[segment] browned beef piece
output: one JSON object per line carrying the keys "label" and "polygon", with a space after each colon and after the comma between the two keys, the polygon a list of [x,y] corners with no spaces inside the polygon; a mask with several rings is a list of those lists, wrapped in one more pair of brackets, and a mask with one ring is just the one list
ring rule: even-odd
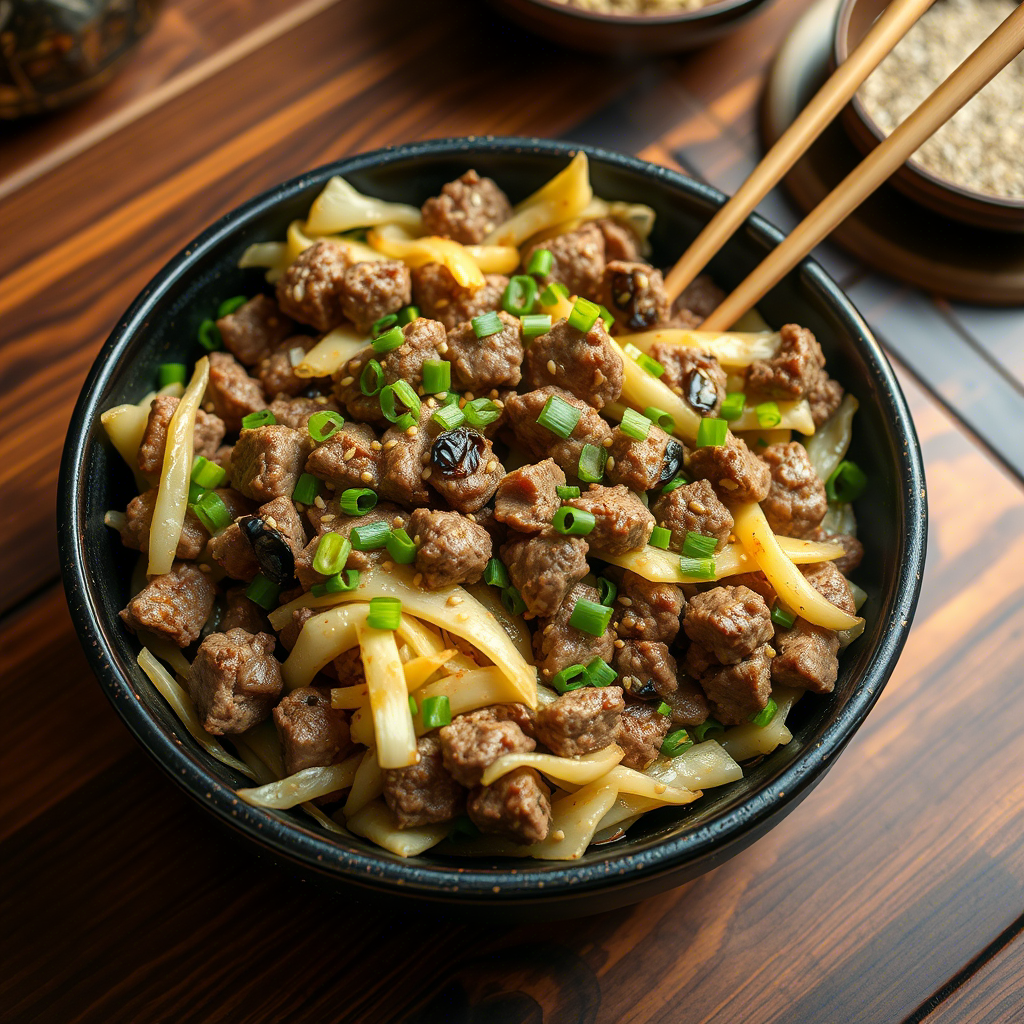
{"label": "browned beef piece", "polygon": [[423,576],[424,583],[428,589],[437,589],[454,584],[475,583],[480,579],[491,554],[491,537],[485,529],[456,512],[435,511],[421,508],[413,511],[409,521],[408,531],[417,545],[415,567]]}
{"label": "browned beef piece", "polygon": [[523,347],[520,320],[500,309],[497,314],[502,324],[502,330],[482,338],[477,337],[471,321],[465,321],[448,331],[445,358],[451,363],[453,388],[479,396],[497,388],[515,387],[521,380],[521,365],[523,361]]}
{"label": "browned beef piece", "polygon": [[249,541],[237,523],[232,523],[210,541],[210,556],[215,563],[220,566],[229,578],[250,583],[261,570]]}
{"label": "browned beef piece", "polygon": [[450,776],[443,763],[441,743],[436,731],[420,738],[417,747],[420,759],[418,763],[404,768],[383,770],[384,798],[395,816],[399,828],[407,828],[450,820],[461,813],[465,805],[465,790]]}
{"label": "browned beef piece", "polygon": [[524,734],[517,724],[511,721],[499,721],[489,718],[457,716],[450,725],[443,727],[439,732],[444,766],[455,780],[468,788],[478,785],[484,770],[498,758],[507,754],[534,751],[537,742]]}
{"label": "browned beef piece", "polygon": [[553,616],[573,587],[590,570],[586,558],[588,547],[586,540],[580,537],[566,536],[553,532],[532,536],[526,536],[509,531],[509,539],[501,549],[501,557],[509,572],[511,581],[521,594],[529,616]]}
{"label": "browned beef piece", "polygon": [[610,663],[614,652],[615,635],[610,626],[601,636],[594,636],[570,625],[570,618],[577,601],[581,598],[596,602],[600,599],[596,589],[585,584],[577,583],[551,616],[539,618],[532,639],[534,659],[543,679],[548,681],[563,669],[576,664],[587,665],[595,656]]}
{"label": "browned beef piece", "polygon": [[232,456],[231,475],[233,486],[244,495],[260,502],[265,502],[280,496],[291,496],[314,444],[308,434],[280,424],[275,424],[243,431],[235,445]]}
{"label": "browned beef piece", "polygon": [[306,621],[318,613],[317,609],[300,607],[293,610],[291,620],[278,633],[282,646],[289,651],[293,649],[300,633]]}
{"label": "browned beef piece", "polygon": [[288,338],[294,334],[296,326],[291,319],[283,315],[274,299],[264,294],[258,294],[232,313],[217,320],[217,325],[225,348],[245,366],[254,366],[273,352]]}
{"label": "browned beef piece", "polygon": [[504,468],[494,454],[491,441],[480,432],[467,426],[460,426],[453,430],[440,433],[433,441],[430,450],[430,463],[428,467],[428,483],[452,508],[464,513],[475,512],[489,502],[505,474]]}
{"label": "browned beef piece", "polygon": [[328,766],[342,760],[350,747],[348,716],[346,711],[332,709],[329,691],[323,688],[308,686],[295,689],[284,696],[272,713],[280,742],[286,773],[290,775],[307,768]]}
{"label": "browned beef piece", "polygon": [[610,487],[593,484],[577,498],[569,499],[566,504],[574,508],[589,512],[595,517],[595,527],[587,537],[590,547],[597,552],[617,555],[644,548],[656,523],[654,517],[636,495],[621,485]]}
{"label": "browned beef piece", "polygon": [[403,327],[404,343],[379,359],[384,370],[384,380],[386,384],[393,384],[400,380],[407,381],[416,391],[422,385],[424,360],[439,360],[446,341],[446,331],[438,321],[420,317]]}
{"label": "browned beef piece", "polygon": [[556,755],[564,757],[575,757],[603,749],[616,741],[624,706],[623,691],[618,685],[599,688],[587,686],[564,694],[538,711],[536,724],[538,739]]}
{"label": "browned beef piece", "polygon": [[701,274],[682,291],[673,304],[672,317],[680,322],[680,326],[690,330],[698,327],[707,316],[725,300],[725,292],[717,286],[709,275]]}
{"label": "browned beef piece", "polygon": [[642,772],[651,765],[659,755],[661,746],[672,725],[672,718],[659,713],[653,706],[639,701],[630,700],[625,703],[621,716],[620,725],[615,741],[626,751],[620,765]]}
{"label": "browned beef piece", "polygon": [[[586,443],[601,447],[606,439],[611,440],[611,428],[595,409],[573,395],[557,387],[549,386],[526,393],[509,396],[505,404],[506,417],[514,435],[530,456],[538,461],[550,457],[574,480],[577,476],[580,455]],[[557,396],[581,412],[581,416],[569,437],[565,440],[538,423],[537,419],[551,396]]]}
{"label": "browned beef piece", "polygon": [[450,238],[464,245],[478,244],[497,227],[511,216],[512,208],[506,195],[491,178],[480,177],[472,168],[456,180],[443,185],[440,195],[427,199],[422,207],[423,223],[427,233]]}
{"label": "browned beef piece", "polygon": [[670,706],[670,717],[673,725],[692,726],[700,724],[706,720],[710,713],[707,699],[704,692],[699,685],[684,674],[677,675],[678,688],[674,693],[660,694],[660,699]]}
{"label": "browned beef piece", "polygon": [[500,835],[519,844],[530,845],[546,838],[550,824],[551,810],[549,793],[539,774],[533,768],[521,767],[503,776],[488,787],[478,787],[471,792],[467,801],[467,813],[473,823],[484,833]]}
{"label": "browned beef piece", "polygon": [[762,451],[761,457],[769,467],[772,479],[770,491],[761,504],[767,520],[774,533],[792,537],[805,538],[815,533],[828,509],[828,503],[824,485],[818,476],[803,445],[797,442],[771,444]]}
{"label": "browned beef piece", "polygon": [[366,683],[365,672],[359,647],[353,647],[334,658],[331,664],[337,676],[339,686],[350,686]]}
{"label": "browned beef piece", "polygon": [[757,571],[729,576],[727,582],[734,587],[745,586],[761,596],[770,608],[778,596],[774,589],[765,576],[763,572]]}
{"label": "browned beef piece", "polygon": [[479,314],[500,309],[503,294],[509,279],[503,275],[491,274],[485,276],[485,286],[472,290],[460,287],[446,267],[439,263],[428,263],[412,271],[413,298],[424,316],[439,321],[449,330]]}
{"label": "browned beef piece", "polygon": [[692,483],[682,485],[659,497],[650,508],[658,524],[671,530],[670,550],[681,551],[688,532],[717,538],[716,551],[723,548],[734,526],[732,515],[716,494],[707,480],[699,479]]}
{"label": "browned beef piece", "polygon": [[531,709],[520,703],[508,703],[493,705],[463,714],[460,718],[466,720],[484,720],[500,722],[513,722],[520,728],[525,735],[535,738],[535,714]]}
{"label": "browned beef piece", "polygon": [[380,464],[382,447],[372,427],[364,423],[346,422],[336,433],[325,442],[313,449],[305,463],[305,471],[335,484],[338,490],[368,487],[376,491],[380,489]]}
{"label": "browned beef piece", "polygon": [[750,656],[754,650],[771,639],[774,633],[769,610],[763,598],[745,586],[718,586],[694,596],[687,603],[683,626],[688,637],[713,653],[721,664],[735,664]]}
{"label": "browned beef piece", "polygon": [[686,670],[698,680],[712,706],[715,718],[724,725],[741,724],[766,706],[771,690],[771,661],[766,644],[756,649],[749,658],[732,665],[722,665],[701,644],[693,643],[687,651]]}
{"label": "browned beef piece", "polygon": [[496,494],[494,514],[499,521],[522,533],[537,533],[549,528],[553,517],[561,505],[556,488],[565,484],[565,474],[550,458],[541,462],[524,466],[507,474],[499,484]]}
{"label": "browned beef piece", "polygon": [[684,445],[653,424],[644,440],[637,440],[624,433],[620,427],[615,427],[612,434],[612,444],[608,449],[609,460],[606,466],[606,476],[611,483],[623,485],[635,492],[643,492],[668,483],[683,467],[687,451]]}
{"label": "browned beef piece", "polygon": [[509,531],[504,523],[495,518],[493,506],[487,505],[473,513],[468,513],[466,517],[471,521],[477,523],[485,529],[491,538],[493,551],[497,551],[506,541]]}
{"label": "browned beef piece", "polygon": [[619,674],[619,682],[624,691],[639,699],[661,699],[676,692],[678,685],[677,663],[665,643],[642,640],[626,640],[621,648],[616,645],[613,661],[613,665]]}
{"label": "browned beef piece", "polygon": [[[392,528],[406,528],[408,524],[408,515],[393,504],[382,502],[364,516],[348,516],[343,512],[337,499],[331,499],[322,509],[314,505],[308,507],[307,514],[317,534],[296,562],[296,570],[300,580],[307,590],[314,582],[323,582],[318,574],[306,575],[305,571],[312,573],[312,561],[318,538],[328,532],[337,532],[348,539],[354,527],[367,525],[374,522],[386,522]],[[362,570],[389,558],[385,548],[362,552],[353,550],[348,558],[347,567]]]}
{"label": "browned beef piece", "polygon": [[395,502],[408,508],[414,508],[428,504],[430,495],[424,475],[427,471],[430,460],[431,446],[441,429],[430,419],[436,407],[425,401],[421,406],[418,424],[404,431],[393,425],[381,437],[382,449],[380,466],[381,480],[379,494],[381,498]]}
{"label": "browned beef piece", "polygon": [[266,396],[295,396],[306,390],[312,382],[307,378],[299,377],[295,372],[295,366],[302,358],[301,354],[308,352],[315,345],[315,339],[304,335],[296,335],[285,340],[283,344],[261,360],[254,369],[253,375],[258,378]]}
{"label": "browned beef piece", "polygon": [[246,596],[246,588],[241,586],[227,588],[225,595],[225,609],[219,624],[220,631],[225,633],[236,627],[252,634],[271,631],[264,611]]}
{"label": "browned beef piece", "polygon": [[[138,454],[138,467],[143,474],[159,474],[162,468],[166,446],[169,423],[180,399],[167,395],[158,395],[153,400]],[[225,422],[217,416],[198,409],[193,434],[194,455],[213,459],[226,432]]]}
{"label": "browned beef piece", "polygon": [[597,323],[585,333],[569,325],[564,318],[554,324],[550,331],[534,339],[526,351],[525,362],[525,377],[527,385],[532,388],[541,388],[553,385],[570,393],[598,409],[619,398],[623,384],[622,357],[613,349],[608,335],[602,323]]}
{"label": "browned beef piece", "polygon": [[280,496],[264,504],[259,508],[258,513],[266,528],[276,531],[294,556],[298,555],[307,542],[306,532],[301,518],[291,497]]}
{"label": "browned beef piece", "polygon": [[[210,556],[231,578],[250,582],[259,572],[268,569],[260,563],[246,534],[237,522],[230,525],[210,542]],[[290,498],[282,496],[264,504],[256,511],[267,529],[276,532],[291,553],[293,559],[297,559],[306,543],[305,531],[300,518]],[[276,551],[275,540],[269,534],[263,545],[264,557],[274,558]]]}
{"label": "browned beef piece", "polygon": [[338,404],[332,399],[324,395],[314,397],[277,395],[268,407],[275,417],[277,423],[307,432],[309,419],[315,412],[326,411],[341,412]]}
{"label": "browned beef piece", "polygon": [[215,412],[223,421],[228,432],[234,433],[240,430],[243,417],[266,407],[267,401],[260,382],[247,374],[244,367],[229,353],[221,351],[209,353],[209,381],[205,400],[212,402]]}
{"label": "browned beef piece", "polygon": [[608,261],[616,260],[629,262],[636,261],[640,255],[640,245],[636,234],[630,226],[610,218],[603,218],[594,222],[602,233],[605,243],[605,256]]}
{"label": "browned beef piece", "polygon": [[768,465],[751,452],[744,441],[728,431],[724,445],[706,445],[697,447],[691,452],[687,468],[692,477],[707,479],[721,498],[725,501],[738,504],[763,501],[769,492],[771,484],[771,472]]}
{"label": "browned beef piece", "polygon": [[204,639],[192,664],[186,684],[205,730],[215,735],[243,733],[267,718],[284,688],[279,664],[273,656],[277,639],[270,633],[250,634],[241,629],[233,629],[225,633],[212,633]]}
{"label": "browned beef piece", "polygon": [[[141,552],[147,552],[149,548],[149,537],[158,489],[153,488],[135,497],[127,506],[125,516],[125,524],[120,531],[122,542],[125,546]],[[192,509],[187,509],[175,556],[180,559],[195,559],[200,556],[210,535]]]}
{"label": "browned beef piece", "polygon": [[222,444],[218,448],[212,460],[227,471],[230,472],[230,460],[233,449],[233,445]]}
{"label": "browned beef piece", "polygon": [[773,642],[776,654],[771,663],[771,678],[774,683],[808,689],[818,693],[831,693],[838,676],[838,651],[841,643],[835,631],[814,625],[799,617],[791,629],[778,629]]}
{"label": "browned beef piece", "polygon": [[599,301],[600,286],[606,259],[604,234],[595,222],[587,222],[575,230],[543,240],[530,248],[524,256],[524,266],[528,266],[534,252],[539,249],[548,249],[554,258],[550,272],[542,281],[543,285],[557,280],[568,288],[570,295],[584,296]]}
{"label": "browned beef piece", "polygon": [[837,410],[843,398],[844,390],[842,386],[823,371],[806,396],[810,406],[812,419],[816,427],[821,427]]}
{"label": "browned beef piece", "polygon": [[614,607],[616,611],[612,624],[618,636],[622,638],[671,643],[678,633],[685,599],[681,588],[672,584],[654,583],[628,570],[622,574]]}
{"label": "browned beef piece", "polygon": [[665,343],[657,343],[651,346],[649,354],[666,369],[661,379],[673,392],[680,396],[700,415],[716,415],[726,395],[727,376],[715,357],[693,348]]}
{"label": "browned beef piece", "polygon": [[863,558],[864,550],[863,544],[854,536],[847,534],[827,534],[819,528],[809,535],[810,539],[839,544],[844,548],[845,553],[831,563],[846,577],[849,577],[860,564]]}
{"label": "browned beef piece", "polygon": [[120,613],[122,619],[133,631],[146,630],[183,648],[197,639],[213,608],[216,590],[208,575],[189,562],[175,562],[170,572],[152,579],[128,604]]}
{"label": "browned beef piece", "polygon": [[378,395],[364,395],[361,390],[360,382],[361,374],[370,360],[375,360],[380,364],[380,358],[371,346],[367,346],[335,372],[333,376],[333,396],[350,419],[360,422],[387,425],[381,409]]}
{"label": "browned beef piece", "polygon": [[276,286],[276,297],[281,310],[293,319],[310,325],[320,332],[327,332],[342,322],[345,316],[342,304],[345,274],[350,262],[347,250],[343,244],[322,239],[304,251],[285,271]]}
{"label": "browned beef piece", "polygon": [[849,614],[855,614],[855,605],[847,581],[832,562],[821,562],[798,566],[801,572],[812,586],[832,603]]}
{"label": "browned beef piece", "polygon": [[411,279],[409,267],[401,260],[388,259],[355,263],[348,267],[344,275],[340,297],[341,308],[344,315],[351,320],[359,332],[368,333],[373,324],[381,318],[397,311],[411,302]]}
{"label": "browned beef piece", "polygon": [[614,260],[608,262],[603,271],[601,290],[601,301],[615,319],[616,329],[627,333],[646,331],[667,319],[670,306],[661,272],[645,263]]}

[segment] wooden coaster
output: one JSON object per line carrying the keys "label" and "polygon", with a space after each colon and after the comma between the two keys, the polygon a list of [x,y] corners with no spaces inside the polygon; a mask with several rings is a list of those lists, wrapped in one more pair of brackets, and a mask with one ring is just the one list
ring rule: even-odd
{"label": "wooden coaster", "polygon": [[[1024,236],[993,232],[949,220],[918,205],[885,184],[831,234],[830,239],[865,264],[911,284],[954,299],[992,305],[1016,305],[1024,303]],[[775,142],[826,79],[838,0],[818,0],[795,25],[778,52],[770,72],[761,109],[761,131],[766,148]],[[806,212],[813,209],[862,159],[838,121],[829,126],[784,179],[784,186],[796,205]]]}

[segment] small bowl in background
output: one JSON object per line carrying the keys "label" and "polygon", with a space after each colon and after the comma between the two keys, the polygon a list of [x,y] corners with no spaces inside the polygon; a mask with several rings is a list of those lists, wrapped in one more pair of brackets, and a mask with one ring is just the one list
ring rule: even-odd
{"label": "small bowl in background", "polygon": [[[970,189],[937,175],[914,160],[908,160],[889,180],[893,186],[910,199],[939,214],[976,227],[1006,232],[1024,232],[1024,199],[1003,197]],[[840,65],[863,39],[875,21],[887,7],[889,0],[842,0],[837,13],[833,41],[832,66]],[[865,156],[887,137],[885,132],[870,115],[857,95],[841,112],[840,121],[854,144]]]}

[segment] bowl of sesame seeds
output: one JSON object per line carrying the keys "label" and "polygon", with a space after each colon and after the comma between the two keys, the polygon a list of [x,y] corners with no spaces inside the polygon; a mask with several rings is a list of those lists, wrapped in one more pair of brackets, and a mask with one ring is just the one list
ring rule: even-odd
{"label": "bowl of sesame seeds", "polygon": [[[1024,73],[1024,58],[1021,54],[931,137],[890,180],[907,197],[942,215],[979,227],[1008,232],[1024,232]],[[866,155],[902,123],[1017,6],[1016,0],[937,0],[877,67],[842,113],[842,123],[855,145]],[[887,5],[887,0],[843,0],[838,9],[833,45],[833,61],[839,65],[860,42]]]}

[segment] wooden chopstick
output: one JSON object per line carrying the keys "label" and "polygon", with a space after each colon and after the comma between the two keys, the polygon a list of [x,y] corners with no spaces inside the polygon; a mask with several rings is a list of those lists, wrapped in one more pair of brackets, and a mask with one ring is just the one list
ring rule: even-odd
{"label": "wooden chopstick", "polygon": [[893,0],[877,20],[859,45],[821,87],[817,93],[766,154],[742,186],[705,227],[665,277],[665,286],[669,299],[672,303],[703,269],[772,188],[777,184],[853,96],[867,77],[924,12],[933,4],[935,0]]}
{"label": "wooden chopstick", "polygon": [[726,330],[746,312],[893,173],[943,124],[1024,49],[1024,4],[1017,7],[985,41],[885,140],[847,176],[737,288],[701,325],[702,330]]}

